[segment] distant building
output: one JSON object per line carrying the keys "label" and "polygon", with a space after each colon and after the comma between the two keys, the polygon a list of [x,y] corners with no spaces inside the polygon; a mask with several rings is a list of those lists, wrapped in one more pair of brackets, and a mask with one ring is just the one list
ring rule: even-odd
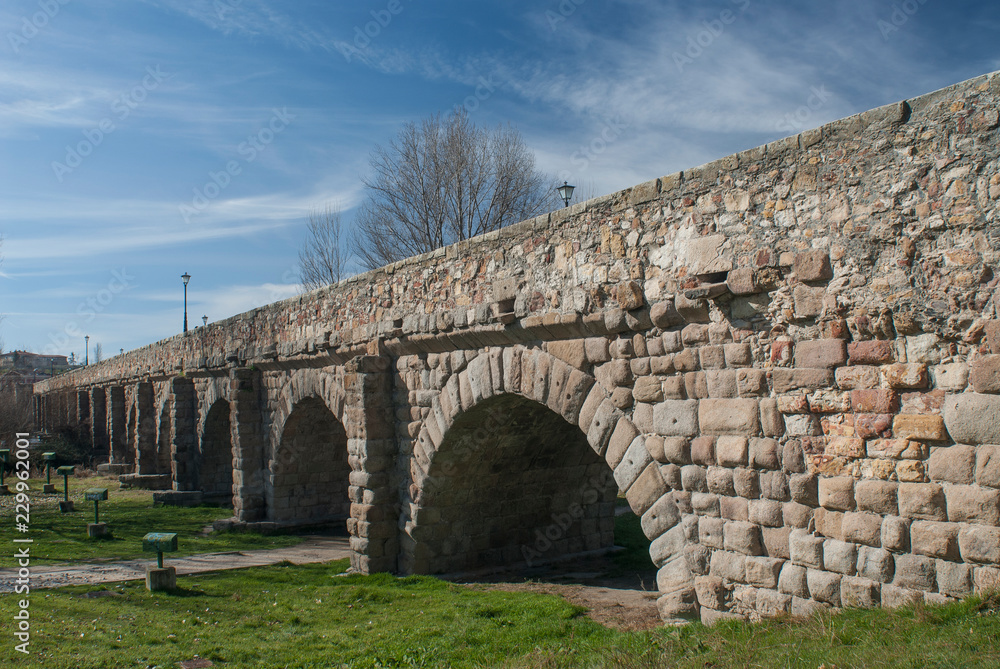
{"label": "distant building", "polygon": [[66,355],[49,355],[37,354],[25,351],[16,350],[11,352],[0,354],[0,368],[23,370],[29,369],[65,371],[71,365]]}

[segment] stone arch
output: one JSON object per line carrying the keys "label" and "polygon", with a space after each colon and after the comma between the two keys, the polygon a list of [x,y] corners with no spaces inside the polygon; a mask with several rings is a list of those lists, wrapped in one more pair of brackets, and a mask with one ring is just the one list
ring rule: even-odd
{"label": "stone arch", "polygon": [[281,425],[280,439],[275,444],[268,466],[270,480],[266,490],[268,520],[281,524],[315,524],[347,519],[350,513],[350,500],[348,496],[349,478],[351,467],[348,462],[346,430],[324,401],[315,396],[308,396],[295,403]]}
{"label": "stone arch", "polygon": [[[601,525],[601,519],[613,513],[613,498],[619,489],[624,490],[634,511],[643,517],[643,530],[652,541],[678,522],[679,516],[658,469],[646,447],[645,439],[590,374],[538,349],[516,346],[485,351],[447,381],[416,439],[410,468],[411,478],[405,497],[400,563],[403,571],[440,573],[515,562],[544,561],[579,548],[585,551],[608,547],[613,537],[612,526]],[[493,503],[511,512],[510,523],[494,514],[485,521],[498,531],[496,539],[455,537],[461,502],[456,496],[449,512],[435,508],[435,492],[455,485],[468,495],[483,487],[464,484],[453,475],[460,465],[450,465],[455,447],[476,453],[476,446],[451,431],[483,424],[484,413],[493,410],[521,415],[529,428],[541,426],[543,435],[569,440],[568,448],[539,444],[533,453],[523,449],[511,458],[480,452],[480,459],[496,463],[507,476],[517,477],[526,492],[557,481],[573,490],[535,494],[534,504],[546,507],[542,515],[516,510],[519,485],[503,486],[505,499]],[[512,524],[523,520],[532,526],[529,532],[512,528]],[[537,468],[529,459],[539,456]],[[524,430],[513,431],[521,439]]]}
{"label": "stone arch", "polygon": [[202,490],[204,501],[226,505],[231,505],[233,496],[233,480],[234,458],[231,424],[231,410],[229,402],[224,399],[217,399],[210,407],[203,422],[196,472],[198,489]]}
{"label": "stone arch", "polygon": [[319,398],[338,422],[344,423],[345,394],[342,367],[321,370],[315,369],[297,370],[289,374],[274,405],[271,420],[270,444],[279,444],[287,422],[297,404],[308,398]]}

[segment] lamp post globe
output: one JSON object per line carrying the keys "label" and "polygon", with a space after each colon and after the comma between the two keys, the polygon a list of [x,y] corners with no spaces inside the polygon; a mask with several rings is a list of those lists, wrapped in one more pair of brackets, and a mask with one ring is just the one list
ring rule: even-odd
{"label": "lamp post globe", "polygon": [[564,184],[556,189],[560,197],[564,200],[564,205],[568,207],[574,190],[576,186],[570,185],[564,181]]}
{"label": "lamp post globe", "polygon": [[187,306],[187,286],[190,280],[191,276],[185,272],[181,277],[183,282],[184,288],[184,317],[183,332],[187,333],[188,329]]}

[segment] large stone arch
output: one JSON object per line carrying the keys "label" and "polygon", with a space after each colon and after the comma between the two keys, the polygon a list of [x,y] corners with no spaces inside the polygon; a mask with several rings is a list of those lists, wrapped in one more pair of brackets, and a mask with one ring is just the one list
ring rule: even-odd
{"label": "large stone arch", "polygon": [[[476,420],[476,407],[502,407],[504,402],[519,408],[534,406],[547,408],[549,425],[553,416],[557,416],[581,438],[577,445],[589,444],[595,459],[579,461],[585,472],[591,461],[599,463],[602,470],[613,472],[614,484],[624,492],[634,512],[642,518],[643,531],[652,542],[651,553],[664,578],[657,580],[663,594],[661,610],[665,617],[694,613],[692,576],[678,551],[664,550],[664,543],[684,543],[684,537],[665,534],[672,528],[682,531],[679,511],[646,445],[646,439],[624,413],[614,406],[603,387],[588,373],[538,349],[519,345],[487,350],[447,380],[417,436],[410,464],[410,480],[404,497],[400,567],[405,572],[442,571],[441,565],[463,567],[463,559],[453,559],[454,551],[445,524],[440,523],[432,506],[423,507],[425,501],[433,502],[434,492],[446,467],[434,467],[439,455],[447,458],[449,444],[461,443],[448,435],[451,430]],[[539,552],[533,543],[515,548],[523,561]],[[542,537],[550,525],[560,526],[560,510],[541,527]],[[570,531],[559,532],[566,543],[562,548],[569,550]],[[437,525],[442,529],[425,532],[421,525]],[[491,554],[501,561],[511,550]],[[678,557],[665,566],[664,555]],[[577,532],[577,540],[588,533]]]}
{"label": "large stone arch", "polygon": [[210,407],[203,422],[196,470],[197,488],[202,491],[205,501],[231,506],[233,497],[233,482],[234,456],[231,423],[231,407],[227,400],[219,398]]}
{"label": "large stone arch", "polygon": [[272,445],[279,443],[288,420],[297,404],[307,398],[314,397],[320,399],[339,423],[344,424],[345,394],[342,367],[298,370],[289,373],[272,408],[271,418],[270,441]]}
{"label": "large stone arch", "polygon": [[282,423],[280,437],[273,445],[267,467],[269,479],[265,489],[267,521],[283,524],[315,524],[347,519],[350,514],[350,501],[348,491],[351,467],[348,461],[347,433],[344,427],[324,401],[314,394],[297,401]]}

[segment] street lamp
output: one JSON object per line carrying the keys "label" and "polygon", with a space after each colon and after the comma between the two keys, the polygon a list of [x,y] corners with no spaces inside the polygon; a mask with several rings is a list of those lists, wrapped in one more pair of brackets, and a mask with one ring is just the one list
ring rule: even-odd
{"label": "street lamp", "polygon": [[564,184],[556,189],[560,196],[564,200],[564,205],[568,207],[574,190],[575,186],[570,185],[564,181]]}
{"label": "street lamp", "polygon": [[188,329],[187,308],[187,286],[191,276],[185,272],[181,277],[183,282],[184,288],[184,321],[183,332],[187,333]]}
{"label": "street lamp", "polygon": [[208,318],[207,315],[203,315],[202,319],[203,321],[203,326],[207,326],[207,322]]}
{"label": "street lamp", "polygon": [[89,365],[89,335],[86,335],[85,338],[86,349],[85,356],[85,366]]}

